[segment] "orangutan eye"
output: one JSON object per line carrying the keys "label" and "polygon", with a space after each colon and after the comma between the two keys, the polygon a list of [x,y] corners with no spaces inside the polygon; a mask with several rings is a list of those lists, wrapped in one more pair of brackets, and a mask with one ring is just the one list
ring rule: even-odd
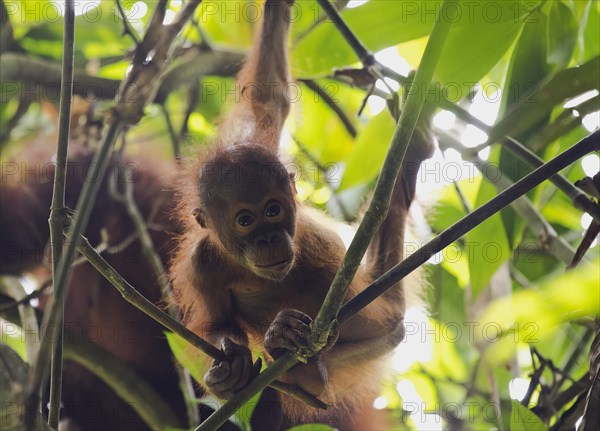
{"label": "orangutan eye", "polygon": [[266,217],[274,217],[278,216],[281,212],[281,207],[279,204],[275,203],[268,206],[265,212]]}
{"label": "orangutan eye", "polygon": [[243,227],[247,227],[251,225],[254,221],[254,217],[248,214],[242,214],[237,217],[236,221],[239,226]]}

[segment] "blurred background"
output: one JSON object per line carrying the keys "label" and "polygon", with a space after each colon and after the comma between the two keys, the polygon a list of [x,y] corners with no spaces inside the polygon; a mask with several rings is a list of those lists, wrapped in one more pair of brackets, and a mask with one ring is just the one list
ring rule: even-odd
{"label": "blurred background", "polygon": [[[592,382],[598,387],[598,357],[589,349],[598,332],[600,277],[597,221],[577,207],[565,192],[547,181],[430,260],[425,269],[428,278],[427,307],[412,306],[406,315],[407,336],[391,357],[392,372],[372,406],[385,412],[394,429],[436,430],[449,429],[574,429],[581,420]],[[597,0],[461,1],[448,18],[453,24],[423,110],[437,141],[435,155],[420,168],[417,203],[412,207],[414,233],[405,248],[410,253],[533,169],[522,148],[547,161],[600,127],[600,5]],[[297,176],[298,197],[344,222],[355,222],[376,180],[395,127],[394,110],[405,96],[414,70],[418,66],[439,6],[439,1],[336,1],[344,20],[380,63],[380,80],[367,75],[353,51],[315,1],[301,0],[296,3],[291,48],[294,104],[281,149]],[[198,148],[210,144],[218,118],[240,94],[233,81],[262,13],[260,1],[203,1],[176,41],[174,55],[156,95],[141,121],[127,130],[122,144],[131,158],[151,152],[166,160],[194,155]],[[4,163],[30,147],[56,148],[62,45],[62,2],[3,1],[0,37],[0,160]],[[104,115],[114,104],[115,92],[130,69],[132,52],[148,27],[156,2],[87,1],[76,4],[75,75],[72,138],[92,148],[98,145]],[[561,172],[571,184],[576,183],[597,205],[600,159],[595,152]],[[27,361],[23,334],[3,323],[2,340]],[[40,287],[38,277],[26,274],[17,280],[28,295]],[[162,23],[168,24],[182,6],[182,1],[171,0]],[[249,427],[247,420],[237,418],[242,427]],[[341,232],[351,239],[351,228]]]}

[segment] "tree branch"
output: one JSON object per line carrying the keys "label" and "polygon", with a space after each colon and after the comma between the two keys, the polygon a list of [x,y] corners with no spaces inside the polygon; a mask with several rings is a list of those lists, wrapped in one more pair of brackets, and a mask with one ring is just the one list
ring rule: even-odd
{"label": "tree branch", "polygon": [[375,60],[372,52],[365,47],[355,34],[354,34],[343,20],[335,7],[327,0],[318,0],[319,5],[324,9],[327,15],[333,22],[336,27],[357,55],[359,59],[364,65],[369,66],[374,64]]}
{"label": "tree branch", "polygon": [[[74,60],[74,27],[75,17],[73,0],[66,0],[65,5],[63,44],[63,51],[58,133],[58,140],[52,198],[49,217],[50,239],[50,244],[52,256],[52,273],[53,285],[56,286],[59,265],[62,255],[64,218],[66,214],[65,196],[66,182],[67,157],[70,133],[71,107],[73,88]],[[60,410],[62,386],[63,360],[63,341],[64,329],[62,323],[64,316],[65,292],[55,289],[53,298],[57,306],[58,324],[57,337],[54,343],[51,364],[50,401],[48,423],[51,429],[57,429],[60,417]]]}

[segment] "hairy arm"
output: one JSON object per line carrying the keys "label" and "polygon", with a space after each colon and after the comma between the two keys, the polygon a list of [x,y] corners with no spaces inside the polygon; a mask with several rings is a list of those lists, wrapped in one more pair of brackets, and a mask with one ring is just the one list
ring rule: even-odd
{"label": "hairy arm", "polygon": [[232,144],[257,143],[277,152],[282,128],[290,109],[290,100],[288,92],[290,80],[287,49],[291,8],[294,0],[266,0],[262,28],[256,35],[252,50],[237,78],[240,90],[239,99],[234,108],[225,118],[220,128],[219,135],[223,142]]}

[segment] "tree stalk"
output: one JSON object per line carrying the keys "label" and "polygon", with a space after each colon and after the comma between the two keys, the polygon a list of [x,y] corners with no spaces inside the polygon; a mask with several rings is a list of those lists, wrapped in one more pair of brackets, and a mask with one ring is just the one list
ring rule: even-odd
{"label": "tree stalk", "polygon": [[57,305],[57,317],[56,340],[53,345],[51,366],[50,397],[48,424],[53,429],[57,429],[60,418],[63,364],[63,320],[65,297],[65,292],[55,288],[59,285],[58,277],[60,260],[62,256],[64,219],[66,211],[65,197],[67,161],[70,132],[71,108],[73,89],[74,63],[74,25],[75,17],[73,0],[65,0],[63,50],[59,115],[58,139],[53,190],[49,221],[52,258],[52,273],[54,290],[53,299]]}

